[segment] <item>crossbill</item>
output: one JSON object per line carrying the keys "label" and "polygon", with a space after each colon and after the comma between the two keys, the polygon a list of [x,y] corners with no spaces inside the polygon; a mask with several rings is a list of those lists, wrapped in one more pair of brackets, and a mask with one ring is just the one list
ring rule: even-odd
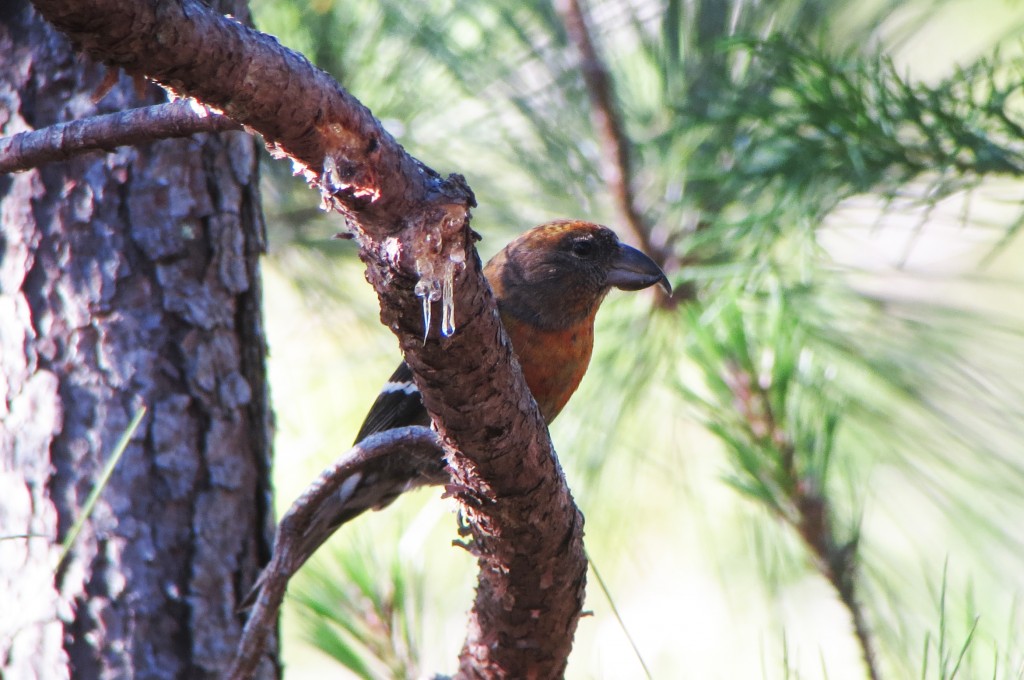
{"label": "crossbill", "polygon": [[[604,298],[612,288],[635,292],[658,284],[671,294],[669,281],[657,264],[642,252],[621,242],[611,229],[589,222],[562,220],[540,225],[517,237],[487,263],[483,271],[495,295],[500,316],[527,383],[546,422],[550,424],[566,404],[584,376],[592,354],[595,316]],[[296,570],[339,526],[367,510],[383,508],[405,491],[424,485],[441,485],[448,481],[444,460],[437,456],[427,462],[394,460],[369,468],[347,480],[336,495],[318,511],[315,522],[303,536],[296,551]],[[373,433],[410,425],[431,424],[409,366],[403,361],[384,385],[358,432],[356,444]]]}

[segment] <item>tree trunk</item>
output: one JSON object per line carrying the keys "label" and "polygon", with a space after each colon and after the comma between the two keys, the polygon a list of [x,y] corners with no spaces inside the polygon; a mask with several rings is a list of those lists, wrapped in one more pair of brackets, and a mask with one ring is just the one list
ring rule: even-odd
{"label": "tree trunk", "polygon": [[[269,484],[270,420],[265,381],[258,259],[264,245],[258,189],[256,144],[251,136],[238,132],[193,139],[163,141],[106,155],[91,155],[0,179],[0,519],[0,678],[214,678],[230,663],[244,620],[234,610],[267,558],[272,526]],[[65,38],[41,19],[26,0],[6,0],[0,7],[0,133],[7,134],[164,99],[152,85],[141,99],[126,76],[97,106],[90,101],[106,70],[75,54]],[[104,465],[138,408],[149,409],[62,568],[56,568],[61,543],[78,516]],[[268,655],[257,677],[279,676],[276,660]]]}

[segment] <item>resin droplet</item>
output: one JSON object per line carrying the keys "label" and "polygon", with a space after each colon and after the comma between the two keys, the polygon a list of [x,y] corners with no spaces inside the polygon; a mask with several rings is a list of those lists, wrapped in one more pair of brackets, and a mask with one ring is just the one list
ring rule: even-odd
{"label": "resin droplet", "polygon": [[456,264],[450,260],[445,264],[444,271],[442,297],[442,313],[441,332],[444,337],[449,337],[454,334],[455,330],[454,278],[456,270]]}
{"label": "resin droplet", "polygon": [[441,284],[435,277],[431,276],[422,276],[415,286],[414,291],[415,295],[421,299],[424,325],[424,345],[428,337],[431,325],[432,311],[432,304],[441,298]]}

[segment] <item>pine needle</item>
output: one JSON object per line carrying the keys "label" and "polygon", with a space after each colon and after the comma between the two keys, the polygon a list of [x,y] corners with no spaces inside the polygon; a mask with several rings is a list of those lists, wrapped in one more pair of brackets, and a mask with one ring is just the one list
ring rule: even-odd
{"label": "pine needle", "polygon": [[645,675],[648,680],[652,680],[652,675],[633,637],[630,633],[622,618],[613,598],[592,557],[588,553],[587,557],[592,571],[602,592],[606,598],[613,614],[643,669]]}
{"label": "pine needle", "polygon": [[128,427],[121,436],[110,457],[103,469],[99,479],[87,499],[80,514],[61,544],[61,550],[55,571],[59,571],[96,504],[101,493],[108,483],[113,472],[138,427],[146,413],[147,409],[144,405],[136,413]]}

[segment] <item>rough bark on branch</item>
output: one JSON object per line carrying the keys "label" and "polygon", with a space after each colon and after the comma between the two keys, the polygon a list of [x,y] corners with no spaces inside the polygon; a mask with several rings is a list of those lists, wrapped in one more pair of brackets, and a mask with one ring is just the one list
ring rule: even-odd
{"label": "rough bark on branch", "polygon": [[278,525],[271,559],[260,578],[259,589],[232,667],[225,676],[229,680],[245,680],[251,677],[261,658],[265,641],[273,634],[278,611],[283,600],[287,584],[297,568],[310,556],[295,552],[301,549],[304,534],[314,522],[323,505],[349,480],[356,475],[373,474],[374,467],[388,467],[395,457],[409,462],[411,469],[405,476],[413,477],[419,468],[432,465],[444,455],[440,442],[431,428],[412,426],[375,434],[360,442],[344,454],[320,475],[293,504]]}
{"label": "rough bark on branch", "polygon": [[187,100],[139,108],[54,125],[37,130],[0,138],[0,174],[24,170],[51,162],[65,160],[89,151],[109,151],[119,146],[133,145],[158,139],[185,137],[202,132],[218,132],[241,129],[239,125],[231,119],[202,109]]}
{"label": "rough bark on branch", "polygon": [[[37,7],[91,56],[143,75],[212,106],[263,134],[269,144],[303,164],[330,204],[344,212],[360,244],[368,279],[380,297],[382,321],[395,332],[448,453],[456,483],[453,493],[463,501],[480,567],[478,590],[460,670],[465,677],[557,677],[563,672],[582,605],[586,563],[582,548],[582,519],[569,493],[541,417],[514,358],[476,254],[468,219],[475,199],[459,175],[444,180],[410,156],[384,131],[368,110],[321,71],[273,39],[215,14],[194,0],[149,3],[142,0],[34,0]],[[426,331],[422,300],[415,293],[447,295],[456,330],[449,338],[439,335],[436,321]],[[440,305],[433,303],[432,319],[441,318]]]}
{"label": "rough bark on branch", "polygon": [[[217,13],[196,0],[154,2],[143,0],[89,0],[81,3],[64,0],[36,0],[35,6],[82,50],[101,61],[135,75],[141,75],[217,109],[262,134],[267,143],[319,176],[326,156],[334,157],[346,188],[343,192],[350,208],[359,208],[359,225],[376,233],[394,233],[402,227],[403,219],[437,189],[438,177],[424,182],[423,169],[379,124],[369,110],[343,89],[331,77],[298,54],[282,46],[277,40]],[[388,179],[386,192],[381,182]]]}

